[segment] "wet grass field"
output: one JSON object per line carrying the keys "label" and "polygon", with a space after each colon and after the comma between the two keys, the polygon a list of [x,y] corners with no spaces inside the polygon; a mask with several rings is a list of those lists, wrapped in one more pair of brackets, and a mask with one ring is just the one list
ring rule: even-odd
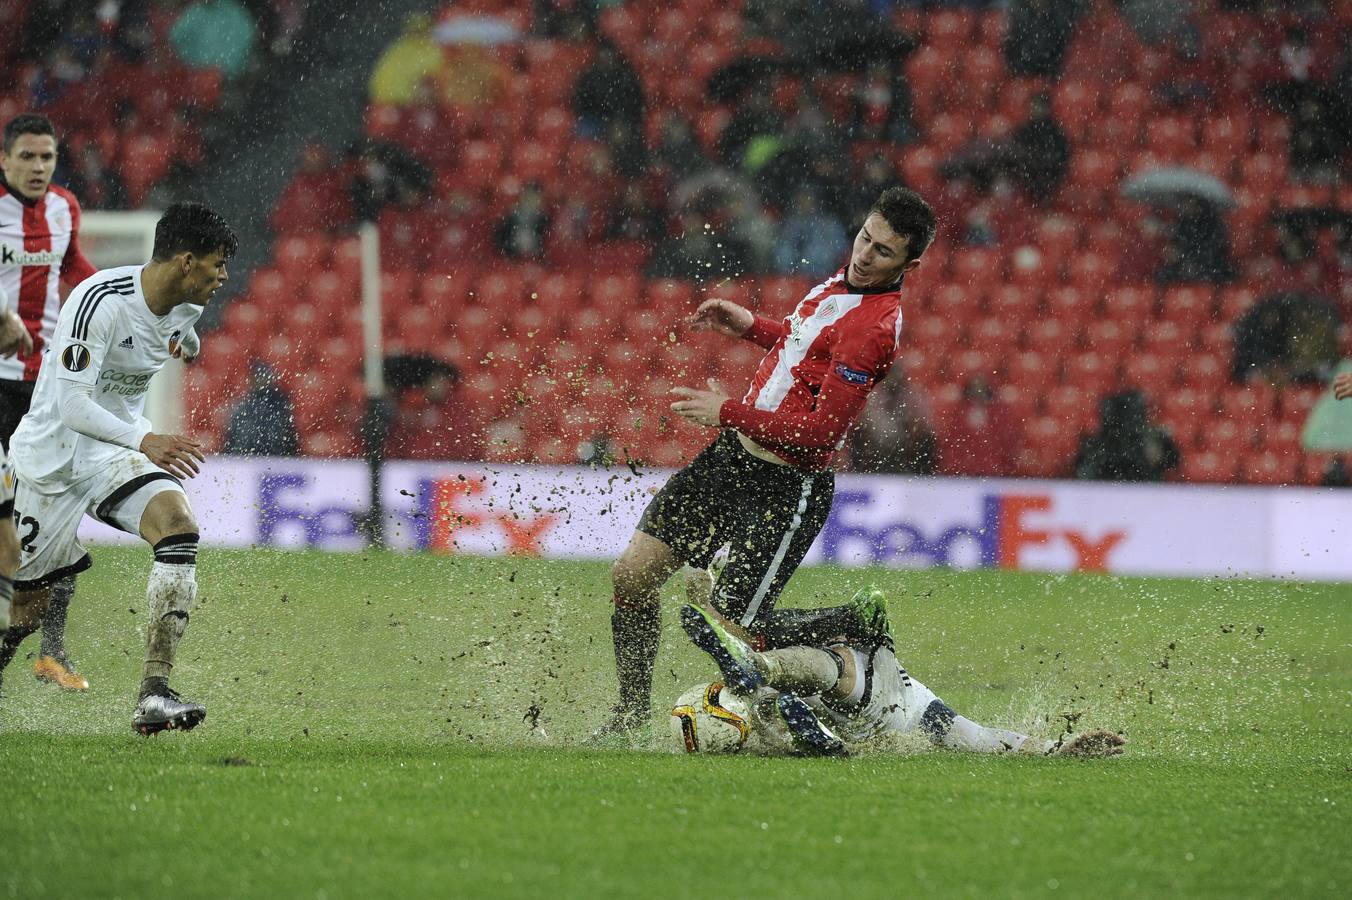
{"label": "wet grass field", "polygon": [[[140,666],[147,553],[99,548],[71,612],[69,648],[93,684],[88,695],[67,695],[34,682],[22,653],[8,671],[0,710],[0,791],[5,801],[0,897],[250,897],[1147,896],[1344,896],[1352,887],[1352,596],[1349,586],[984,573],[802,570],[782,601],[785,606],[837,602],[865,579],[889,591],[903,663],[958,711],[984,722],[1054,735],[1067,726],[1114,728],[1130,740],[1126,756],[1106,761],[975,757],[908,747],[877,748],[848,760],[693,758],[667,754],[665,721],[634,748],[597,750],[583,745],[613,696],[606,565],[378,554],[344,556],[204,551],[200,571],[202,600],[180,652],[175,687],[209,706],[208,720],[194,733],[136,737],[129,724]],[[715,673],[676,626],[676,585],[671,587],[657,672],[657,707]]]}

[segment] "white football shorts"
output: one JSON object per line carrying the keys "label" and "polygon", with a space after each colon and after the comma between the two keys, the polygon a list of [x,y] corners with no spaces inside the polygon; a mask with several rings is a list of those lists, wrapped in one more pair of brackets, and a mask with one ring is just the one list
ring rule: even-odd
{"label": "white football shorts", "polygon": [[1,444],[0,447],[0,516],[12,514],[15,491],[15,477],[12,466]]}
{"label": "white football shorts", "polygon": [[78,527],[86,514],[129,534],[140,535],[140,519],[150,501],[162,491],[185,492],[176,478],[154,464],[141,452],[121,449],[101,472],[51,493],[40,492],[24,479],[22,471],[18,472],[14,515],[21,548],[21,561],[15,584],[17,590],[34,590],[86,569],[93,565],[89,555],[78,539]]}
{"label": "white football shorts", "polygon": [[847,739],[862,740],[884,731],[907,733],[916,731],[928,706],[938,698],[931,690],[904,671],[889,646],[879,646],[870,652],[838,645],[830,649],[852,653],[858,676],[851,696],[828,706],[822,702],[820,707],[827,715],[828,721]]}

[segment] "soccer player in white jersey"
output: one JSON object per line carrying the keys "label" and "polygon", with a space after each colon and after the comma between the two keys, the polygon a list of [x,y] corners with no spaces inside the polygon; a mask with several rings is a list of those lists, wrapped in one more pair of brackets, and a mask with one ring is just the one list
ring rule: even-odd
{"label": "soccer player in white jersey", "polygon": [[[0,443],[7,447],[14,431],[29,408],[36,379],[65,293],[96,272],[81,250],[79,239],[81,208],[73,193],[51,182],[58,162],[59,146],[55,128],[45,116],[24,112],[5,123],[0,156],[0,284],[9,294],[15,321],[25,330],[32,345],[16,358],[0,358]],[[75,590],[74,576],[55,584],[42,627],[42,646],[33,667],[36,676],[68,690],[87,691],[88,681],[75,670],[66,653],[64,639],[67,611]]]}
{"label": "soccer player in white jersey", "polygon": [[194,477],[205,460],[198,443],[178,435],[154,433],[143,412],[149,381],[171,356],[195,357],[200,346],[193,327],[212,294],[227,280],[226,263],[238,246],[234,233],[219,215],[198,203],[173,204],[158,221],[150,263],[104,270],[78,285],[60,314],[49,361],[39,375],[32,405],[12,439],[12,456],[17,479],[15,511],[22,549],[10,626],[0,647],[0,673],[39,622],[53,582],[92,565],[76,531],[85,514],[146,540],[155,556],[146,594],[149,620],[143,677],[132,726],[145,735],[170,728],[191,729],[205,717],[205,706],[181,700],[169,687],[167,679],[196,598],[197,523],[179,479]]}
{"label": "soccer player in white jersey", "polygon": [[809,755],[848,755],[847,746],[886,733],[922,733],[938,746],[963,751],[1044,755],[1109,756],[1121,753],[1125,741],[1113,732],[1095,730],[1055,740],[1039,740],[1018,732],[984,726],[954,712],[927,687],[909,675],[896,659],[885,599],[876,589],[863,589],[848,604],[868,623],[867,634],[840,636],[824,647],[795,646],[755,651],[740,634],[752,637],[706,603],[686,605],[681,612],[681,624],[696,645],[708,653],[719,667],[729,689],[753,699],[752,726],[762,737],[761,752],[782,748]]}

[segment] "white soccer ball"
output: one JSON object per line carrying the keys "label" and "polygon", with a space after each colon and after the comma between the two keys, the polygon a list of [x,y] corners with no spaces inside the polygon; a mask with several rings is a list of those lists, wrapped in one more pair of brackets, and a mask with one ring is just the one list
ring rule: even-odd
{"label": "white soccer ball", "polygon": [[672,711],[670,722],[673,751],[679,753],[737,753],[744,747],[751,733],[751,708],[749,703],[726,688],[721,681],[692,687],[679,697]]}

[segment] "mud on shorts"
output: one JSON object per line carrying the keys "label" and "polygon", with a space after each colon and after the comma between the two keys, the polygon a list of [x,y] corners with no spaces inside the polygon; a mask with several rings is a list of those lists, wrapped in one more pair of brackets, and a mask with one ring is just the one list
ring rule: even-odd
{"label": "mud on shorts", "polygon": [[18,472],[14,514],[21,550],[21,561],[15,582],[16,590],[35,590],[87,569],[93,564],[89,555],[78,539],[78,527],[86,514],[129,534],[139,535],[141,517],[150,501],[162,491],[185,492],[176,478],[153,464],[141,452],[124,449],[99,472],[55,492],[40,492]]}
{"label": "mud on shorts", "polygon": [[762,460],[745,451],[733,430],[725,430],[687,466],[672,476],[645,509],[637,529],[669,545],[678,559],[697,568],[707,568],[714,554],[727,543],[730,556],[714,587],[712,601],[721,613],[748,626],[772,609],[786,582],[801,562],[829,515],[834,489],[834,474],[829,471],[811,472]]}

